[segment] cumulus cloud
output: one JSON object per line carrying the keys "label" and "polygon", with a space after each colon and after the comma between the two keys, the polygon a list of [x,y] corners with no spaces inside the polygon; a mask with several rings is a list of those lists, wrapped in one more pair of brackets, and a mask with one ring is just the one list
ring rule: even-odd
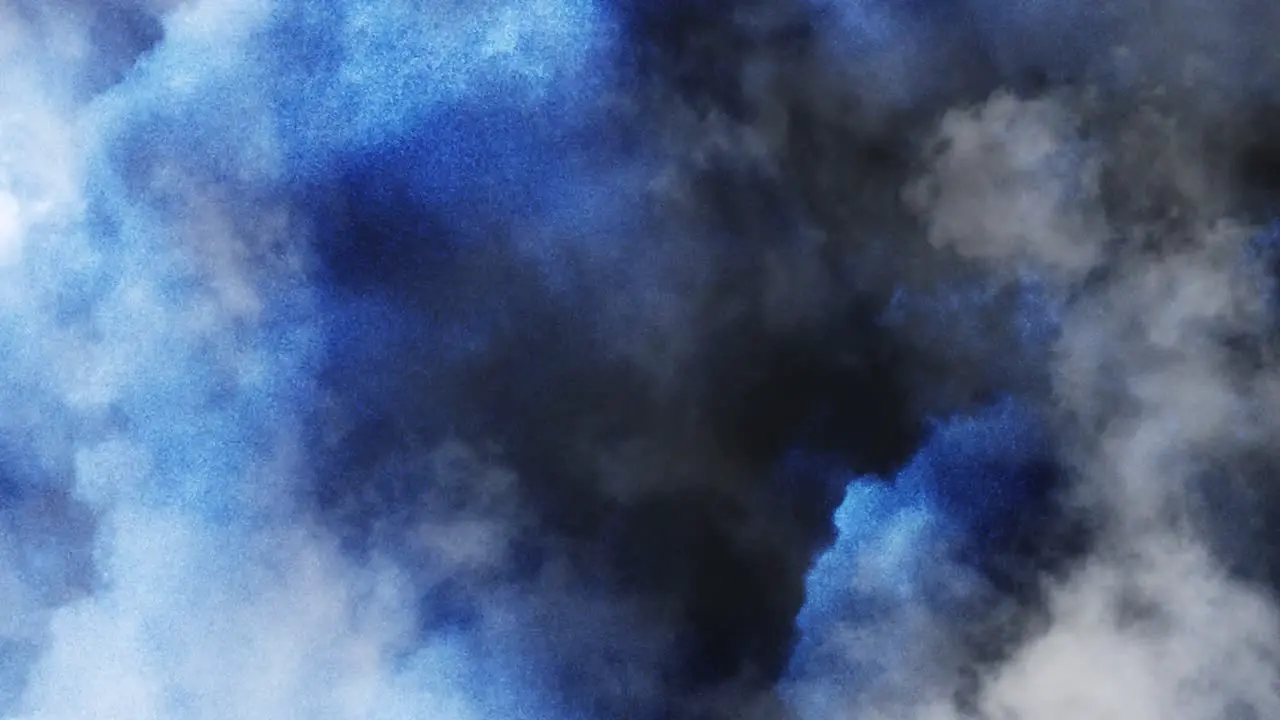
{"label": "cumulus cloud", "polygon": [[[928,218],[929,242],[984,260],[1007,264],[1016,272],[1038,270],[1074,279],[1100,263],[1108,232],[1099,202],[1099,168],[1078,130],[1079,119],[1053,99],[1024,100],[1000,93],[982,105],[969,110],[947,112],[938,127],[938,148],[929,173],[907,189],[907,199],[915,211]],[[1031,267],[1018,268],[1027,261]]]}
{"label": "cumulus cloud", "polygon": [[[1215,190],[1217,168],[1173,137],[1136,139],[1118,127],[1148,123],[1147,108],[1105,107],[1106,121],[1092,115],[1099,107],[1054,94],[1026,100],[1001,92],[977,106],[949,111],[939,122],[923,173],[905,192],[932,242],[988,264],[999,278],[1048,277],[1056,296],[1066,298],[1051,351],[1051,394],[1046,405],[1074,490],[1060,501],[1084,510],[1093,528],[1089,548],[1062,574],[1037,578],[1045,599],[1044,612],[999,660],[982,667],[972,701],[957,701],[914,689],[919,674],[942,676],[927,688],[959,687],[962,674],[933,655],[884,681],[910,690],[891,707],[893,716],[948,717],[975,710],[982,717],[1036,718],[1097,717],[1250,717],[1271,714],[1278,703],[1276,609],[1270,590],[1234,572],[1239,560],[1221,552],[1220,538],[1234,520],[1205,512],[1205,504],[1239,491],[1205,478],[1205,465],[1241,463],[1246,448],[1268,443],[1275,424],[1262,389],[1274,383],[1274,368],[1240,361],[1241,346],[1265,342],[1272,330],[1261,267],[1249,262],[1249,243],[1258,231],[1226,214]],[[901,647],[937,636],[955,637],[964,623],[953,614],[935,614],[920,625],[887,613],[876,618],[892,629],[890,638],[847,650],[849,658],[866,657],[866,647]],[[1161,160],[1143,167],[1124,164],[1128,143],[1143,142]],[[876,705],[874,686],[828,712],[857,714]],[[1147,205],[1151,191],[1172,181],[1181,189],[1156,209]],[[1177,164],[1191,181],[1168,177],[1162,171]],[[848,554],[876,553],[868,544],[844,551]],[[835,635],[850,625],[847,618],[829,625]],[[843,576],[855,598],[860,580]],[[1248,484],[1268,484],[1266,474],[1254,474]],[[841,687],[838,673],[822,687]],[[1110,173],[1105,191],[1098,179]]]}
{"label": "cumulus cloud", "polygon": [[[482,609],[494,628],[457,637],[421,636],[416,608],[421,585],[393,560],[346,558],[329,531],[309,522],[297,495],[315,470],[301,451],[297,432],[323,325],[308,299],[305,227],[285,197],[273,98],[250,53],[278,9],[263,3],[207,3],[168,8],[119,7],[119,13],[159,13],[165,39],[153,48],[135,48],[132,68],[118,84],[86,100],[55,82],[55,69],[97,62],[91,48],[46,56],[40,51],[85,34],[86,9],[36,12],[21,8],[12,28],[18,61],[4,64],[2,225],[5,260],[7,408],[15,431],[31,437],[6,456],[6,480],[20,497],[48,495],[68,507],[47,521],[56,537],[45,561],[91,554],[91,565],[61,572],[20,561],[35,552],[41,503],[18,503],[6,512],[22,542],[4,554],[5,594],[17,625],[6,627],[5,715],[26,718],[121,717],[399,717],[411,712],[441,717],[545,716],[517,666],[490,662],[480,683],[483,645],[514,633],[503,610]],[[466,519],[424,530],[437,547],[452,548],[430,582],[456,577],[485,534],[483,508],[471,508]],[[516,52],[520,37],[507,33],[503,52]],[[95,518],[88,534],[74,512]]]}
{"label": "cumulus cloud", "polygon": [[1253,245],[1265,180],[1238,178],[1231,159],[1256,139],[1248,124],[1276,67],[1249,21],[1272,11],[1241,0],[1212,13],[1184,1],[1146,18],[1137,2],[1094,14],[1049,1],[1018,6],[803,2],[742,6],[549,0],[471,3],[345,0],[324,8],[293,0],[18,2],[0,8],[0,607],[0,716],[18,719],[297,717],[342,718],[789,717],[1210,718],[1276,714],[1277,611],[1267,576],[1249,563],[1270,550],[1232,531],[1266,526],[1277,392],[1269,279]]}

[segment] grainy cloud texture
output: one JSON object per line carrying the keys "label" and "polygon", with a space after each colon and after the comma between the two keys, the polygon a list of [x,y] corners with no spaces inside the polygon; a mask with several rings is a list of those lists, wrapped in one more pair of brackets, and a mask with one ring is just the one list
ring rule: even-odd
{"label": "grainy cloud texture", "polygon": [[1261,0],[1084,3],[949,1],[633,2],[629,0],[0,0],[0,719],[37,720],[640,718],[721,719],[1242,720],[1280,715],[1280,493],[1280,368],[1276,359],[1280,188],[1280,6]]}

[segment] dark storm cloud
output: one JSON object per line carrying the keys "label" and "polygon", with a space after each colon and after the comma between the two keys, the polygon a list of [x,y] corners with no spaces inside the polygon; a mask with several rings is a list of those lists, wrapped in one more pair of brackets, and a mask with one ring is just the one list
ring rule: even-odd
{"label": "dark storm cloud", "polygon": [[4,519],[16,539],[0,552],[0,591],[24,620],[1,626],[5,714],[17,717],[597,717],[1064,716],[1187,717],[1274,707],[1274,618],[1256,542],[1230,533],[1236,520],[1261,529],[1275,397],[1262,279],[1244,249],[1275,194],[1265,119],[1277,65],[1263,32],[1274,13],[1265,3],[1123,3],[1095,12],[1062,3],[599,3],[575,0],[459,4],[360,0],[333,4],[208,2],[16,3],[0,13],[0,249],[6,382]]}

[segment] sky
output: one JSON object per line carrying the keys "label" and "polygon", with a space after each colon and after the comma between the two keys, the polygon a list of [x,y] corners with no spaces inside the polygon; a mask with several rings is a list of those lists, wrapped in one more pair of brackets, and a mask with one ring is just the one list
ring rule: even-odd
{"label": "sky", "polygon": [[0,0],[0,718],[11,720],[385,719],[966,720],[1249,720],[1280,715],[1280,495],[1280,374],[1275,291],[1280,200],[1280,7],[1264,0],[1020,0],[651,0]]}

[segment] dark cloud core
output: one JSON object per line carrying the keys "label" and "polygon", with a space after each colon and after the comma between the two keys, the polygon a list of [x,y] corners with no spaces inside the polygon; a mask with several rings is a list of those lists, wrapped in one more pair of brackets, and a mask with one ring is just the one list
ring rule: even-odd
{"label": "dark cloud core", "polygon": [[1276,364],[1276,225],[1280,196],[1278,9],[1261,0],[1080,3],[532,0],[344,0],[324,6],[291,0],[18,1],[0,10],[0,608],[0,718],[547,718],[1006,718],[1019,720],[1266,717],[1280,713],[1280,617],[1273,524],[1280,379]]}

